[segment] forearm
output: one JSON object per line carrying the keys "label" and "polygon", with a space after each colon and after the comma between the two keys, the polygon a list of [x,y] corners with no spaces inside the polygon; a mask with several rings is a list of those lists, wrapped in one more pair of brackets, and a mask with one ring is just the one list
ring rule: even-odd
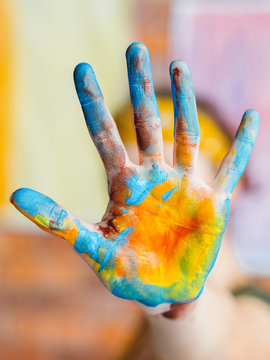
{"label": "forearm", "polygon": [[229,293],[214,290],[208,287],[204,289],[202,295],[193,303],[188,306],[180,307],[178,313],[174,319],[170,319],[162,315],[146,315],[149,321],[152,340],[156,355],[163,360],[213,360],[225,359],[229,343],[229,334],[233,324],[234,302]]}

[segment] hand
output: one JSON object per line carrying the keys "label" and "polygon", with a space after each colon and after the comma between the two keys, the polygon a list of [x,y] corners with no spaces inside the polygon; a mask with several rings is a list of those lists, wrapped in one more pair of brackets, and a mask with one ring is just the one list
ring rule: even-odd
{"label": "hand", "polygon": [[259,127],[259,114],[254,110],[247,111],[244,115],[230,151],[225,158],[216,177],[211,185],[207,185],[194,176],[199,140],[199,129],[194,91],[188,66],[183,61],[173,61],[170,67],[175,118],[174,167],[170,166],[164,162],[161,127],[154,91],[147,47],[140,43],[132,43],[126,52],[130,92],[134,113],[134,121],[140,157],[140,166],[131,163],[120,138],[115,124],[106,106],[100,89],[92,69],[89,64],[82,63],[77,66],[74,72],[75,85],[89,131],[103,161],[107,172],[110,200],[105,215],[100,223],[92,225],[73,216],[48,197],[29,189],[19,189],[12,194],[11,201],[23,214],[42,228],[59,236],[72,246],[91,266],[108,289],[114,294],[122,298],[136,300],[148,306],[154,306],[164,303],[189,303],[200,295],[208,274],[215,263],[228,217],[231,193],[245,168],[256,138]]}

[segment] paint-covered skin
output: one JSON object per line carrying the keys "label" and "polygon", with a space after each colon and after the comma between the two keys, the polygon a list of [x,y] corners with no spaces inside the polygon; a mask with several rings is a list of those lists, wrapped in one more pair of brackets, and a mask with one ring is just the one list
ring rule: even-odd
{"label": "paint-covered skin", "polygon": [[114,294],[122,298],[134,300],[151,307],[166,303],[189,303],[196,299],[202,291],[206,279],[216,259],[228,218],[231,193],[245,168],[256,138],[260,123],[259,114],[254,110],[248,110],[243,117],[230,151],[225,158],[216,177],[209,186],[194,176],[199,140],[199,129],[194,92],[190,73],[187,65],[181,61],[172,62],[170,69],[175,117],[175,133],[174,164],[171,168],[164,160],[160,119],[155,98],[148,52],[142,43],[132,43],[126,53],[131,99],[134,112],[134,124],[140,157],[140,165],[131,163],[119,135],[115,124],[106,106],[92,68],[84,63],[78,65],[74,72],[75,85],[89,131],[104,163],[107,174],[110,199],[105,215],[100,223],[92,225],[73,216],[48,197],[29,189],[20,189],[14,192],[10,200],[18,210],[43,229],[59,236],[74,248],[91,266],[108,289]]}

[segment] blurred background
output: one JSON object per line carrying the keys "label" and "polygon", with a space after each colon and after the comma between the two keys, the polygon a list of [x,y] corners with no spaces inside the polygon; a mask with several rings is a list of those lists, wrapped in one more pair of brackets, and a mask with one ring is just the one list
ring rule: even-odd
{"label": "blurred background", "polygon": [[[150,53],[155,87],[159,97],[166,144],[172,141],[173,127],[171,103],[167,101],[170,95],[169,64],[172,59],[179,58],[185,60],[190,66],[198,100],[199,118],[203,130],[201,151],[205,153],[216,167],[226,151],[246,108],[255,108],[260,112],[262,124],[260,134],[238,194],[234,201],[228,230],[231,245],[238,263],[246,273],[263,281],[270,275],[270,213],[270,171],[268,155],[270,150],[270,104],[268,87],[270,82],[270,1],[251,1],[111,0],[34,0],[0,0],[0,275],[0,360],[22,360],[147,359],[151,351],[137,335],[144,332],[146,327],[141,313],[133,304],[116,298],[107,292],[88,268],[65,244],[43,233],[14,209],[8,202],[10,194],[19,187],[30,187],[51,197],[73,213],[92,222],[99,221],[105,210],[108,199],[105,174],[102,164],[88,134],[74,87],[72,73],[77,63],[85,61],[93,66],[108,106],[115,116],[124,141],[128,143],[134,142],[126,125],[129,120],[129,95],[125,61],[125,50],[132,41],[139,40],[147,45]],[[130,350],[135,344],[141,349],[140,355]]]}

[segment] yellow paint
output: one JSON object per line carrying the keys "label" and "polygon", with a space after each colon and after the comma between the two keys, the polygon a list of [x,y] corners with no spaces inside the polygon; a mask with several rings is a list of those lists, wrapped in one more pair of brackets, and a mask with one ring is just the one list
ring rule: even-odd
{"label": "yellow paint", "polygon": [[[187,287],[189,299],[197,296],[208,271],[208,267],[214,260],[218,246],[218,239],[224,226],[224,220],[217,212],[214,195],[210,190],[194,186],[188,177],[184,176],[180,183],[171,179],[155,186],[141,204],[129,206],[129,214],[124,213],[116,217],[112,223],[120,230],[132,226],[134,231],[128,242],[128,245],[123,247],[123,251],[119,252],[114,262],[115,266],[103,270],[102,277],[107,280],[112,276],[131,279],[134,275],[134,265],[130,260],[130,256],[134,257],[136,269],[135,273],[139,280],[146,284],[151,284],[166,287],[179,283],[182,288]],[[177,190],[164,202],[161,195],[177,186]],[[187,268],[182,267],[186,262]],[[177,292],[177,288],[171,290]]]}

